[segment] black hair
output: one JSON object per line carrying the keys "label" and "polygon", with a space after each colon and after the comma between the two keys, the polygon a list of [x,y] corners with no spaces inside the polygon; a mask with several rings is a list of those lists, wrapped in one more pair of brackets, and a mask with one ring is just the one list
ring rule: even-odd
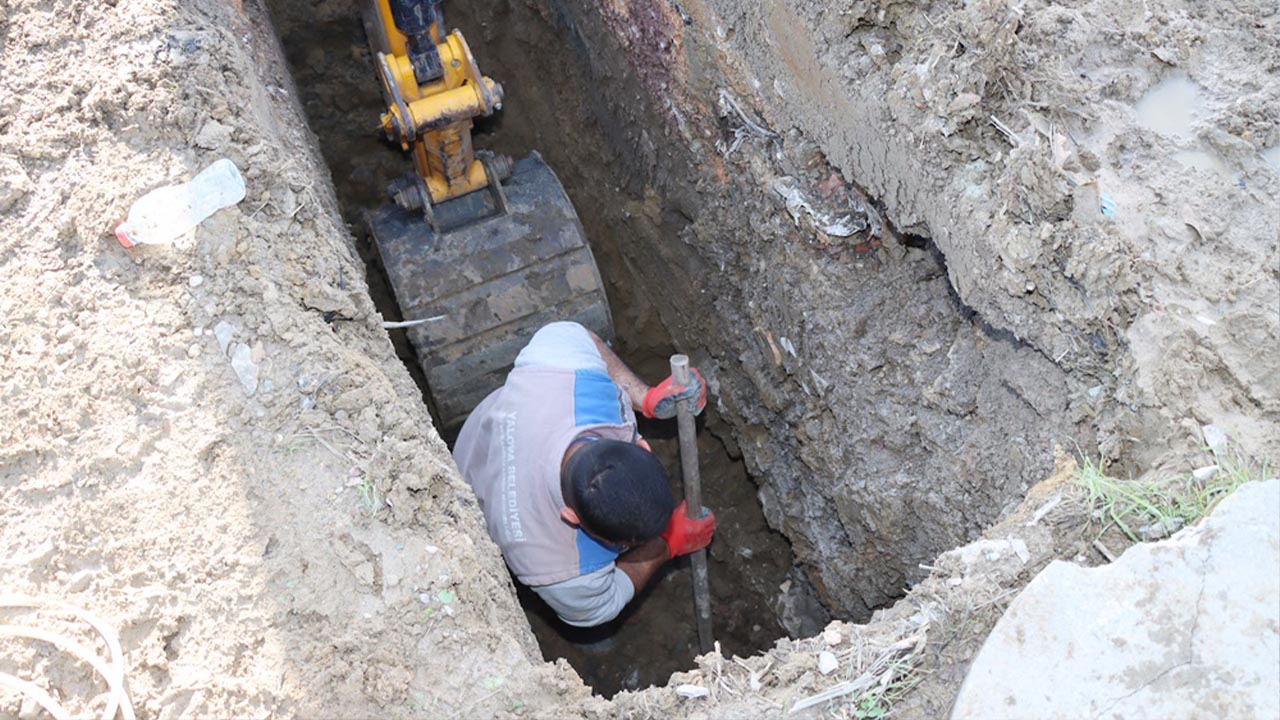
{"label": "black hair", "polygon": [[665,528],[674,509],[674,503],[665,469],[652,453],[635,444],[601,439],[585,444],[571,456],[564,470],[565,488],[571,496],[564,499],[578,515],[583,527],[602,539],[613,543],[633,545],[643,543],[659,536]]}

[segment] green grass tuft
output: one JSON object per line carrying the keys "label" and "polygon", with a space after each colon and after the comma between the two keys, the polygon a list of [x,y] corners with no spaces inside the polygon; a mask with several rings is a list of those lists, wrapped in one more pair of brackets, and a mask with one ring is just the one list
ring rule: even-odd
{"label": "green grass tuft", "polygon": [[356,486],[362,501],[366,509],[370,514],[374,514],[377,510],[380,504],[380,499],[377,490],[368,474],[362,474],[360,483]]}
{"label": "green grass tuft", "polygon": [[1248,481],[1270,477],[1266,462],[1256,466],[1235,452],[1226,449],[1216,459],[1219,471],[1205,481],[1196,480],[1190,473],[1174,478],[1145,481],[1119,479],[1106,474],[1106,463],[1083,454],[1075,481],[1087,494],[1086,502],[1094,517],[1102,523],[1098,537],[1114,526],[1136,543],[1143,539],[1134,531],[1141,526],[1163,524],[1167,527],[1192,523],[1207,514],[1217,502]]}

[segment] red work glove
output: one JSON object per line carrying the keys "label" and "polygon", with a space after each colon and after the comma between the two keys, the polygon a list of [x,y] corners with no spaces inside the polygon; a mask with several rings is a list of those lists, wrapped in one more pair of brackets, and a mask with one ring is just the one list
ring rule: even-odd
{"label": "red work glove", "polygon": [[697,368],[691,368],[692,384],[686,387],[675,383],[673,378],[669,377],[658,385],[651,388],[644,397],[641,410],[642,414],[648,418],[669,419],[676,415],[676,401],[687,399],[696,399],[694,414],[699,414],[706,406],[706,385]]}
{"label": "red work glove", "polygon": [[697,519],[686,518],[686,502],[682,501],[673,512],[666,529],[661,536],[669,548],[669,559],[704,548],[710,543],[715,527],[715,515],[708,511],[705,516]]}

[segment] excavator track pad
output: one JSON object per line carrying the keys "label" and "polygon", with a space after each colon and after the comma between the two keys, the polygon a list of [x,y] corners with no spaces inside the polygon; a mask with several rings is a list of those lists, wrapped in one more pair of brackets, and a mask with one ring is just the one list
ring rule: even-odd
{"label": "excavator track pad", "polygon": [[390,203],[367,214],[368,231],[374,240],[404,320],[433,319],[406,329],[427,381],[432,406],[441,431],[454,432],[480,400],[502,384],[518,353],[541,325],[558,320],[575,320],[607,340],[613,337],[612,322],[602,282],[577,214],[556,175],[536,152],[514,163],[510,179],[502,183],[502,208],[485,203],[483,191],[438,205],[435,211],[435,229],[420,212],[412,212]]}

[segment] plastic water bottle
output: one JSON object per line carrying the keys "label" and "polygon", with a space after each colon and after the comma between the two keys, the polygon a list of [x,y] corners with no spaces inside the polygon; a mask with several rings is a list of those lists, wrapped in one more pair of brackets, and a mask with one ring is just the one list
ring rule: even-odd
{"label": "plastic water bottle", "polygon": [[158,188],[141,197],[131,206],[127,220],[116,227],[116,237],[123,246],[130,247],[139,244],[167,244],[182,236],[218,210],[239,203],[245,196],[245,185],[242,175],[232,161],[224,158],[213,163],[186,183]]}

